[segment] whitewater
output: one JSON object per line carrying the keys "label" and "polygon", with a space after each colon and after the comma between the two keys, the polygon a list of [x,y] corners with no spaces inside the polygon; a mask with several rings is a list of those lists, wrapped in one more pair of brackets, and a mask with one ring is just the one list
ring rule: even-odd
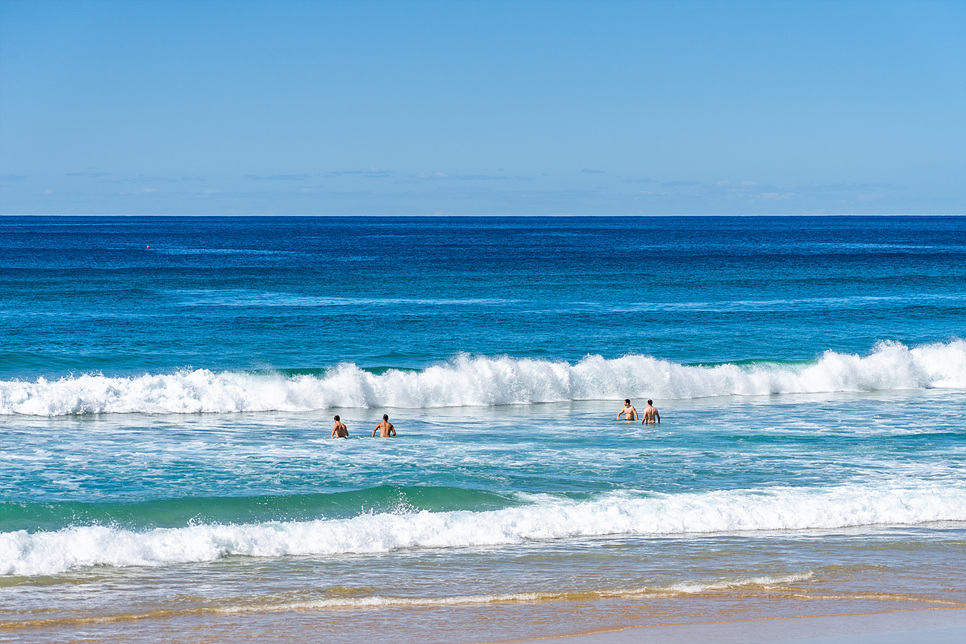
{"label": "whitewater", "polygon": [[212,372],[206,369],[186,370],[171,374],[130,377],[72,376],[50,381],[41,378],[33,382],[0,381],[0,413],[47,416],[114,413],[222,413],[391,407],[412,409],[620,399],[625,396],[681,399],[732,396],[903,390],[908,389],[966,389],[966,341],[957,339],[947,343],[935,343],[911,348],[896,342],[880,342],[867,357],[827,351],[817,360],[793,364],[762,361],[750,364],[684,365],[637,354],[609,360],[591,355],[574,364],[561,361],[461,356],[416,372],[391,369],[377,375],[352,364],[341,364],[320,375],[288,376],[276,373]]}
{"label": "whitewater", "polygon": [[161,566],[169,564],[211,562],[227,556],[268,557],[386,553],[402,549],[507,546],[529,541],[617,535],[654,536],[801,530],[819,531],[880,525],[913,525],[933,522],[966,521],[966,485],[953,486],[930,484],[901,487],[846,487],[811,489],[777,488],[671,495],[636,495],[625,492],[605,494],[597,500],[580,502],[551,498],[535,499],[523,506],[483,512],[456,511],[448,512],[413,511],[404,507],[390,513],[366,513],[346,519],[250,524],[202,524],[138,531],[105,525],[74,526],[51,532],[0,532],[0,574],[21,576],[54,575],[86,566]]}

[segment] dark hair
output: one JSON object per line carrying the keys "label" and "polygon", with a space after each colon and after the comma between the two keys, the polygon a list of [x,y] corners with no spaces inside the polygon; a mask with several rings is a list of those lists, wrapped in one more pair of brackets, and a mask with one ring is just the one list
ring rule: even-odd
{"label": "dark hair", "polygon": [[649,399],[648,401],[647,401],[649,405],[652,405],[653,403],[653,401]]}
{"label": "dark hair", "polygon": [[388,415],[386,414],[383,415],[383,420],[388,420]]}
{"label": "dark hair", "polygon": [[340,417],[339,415],[335,415],[333,420],[340,421]]}
{"label": "dark hair", "polygon": [[630,404],[630,399],[625,399],[625,404]]}

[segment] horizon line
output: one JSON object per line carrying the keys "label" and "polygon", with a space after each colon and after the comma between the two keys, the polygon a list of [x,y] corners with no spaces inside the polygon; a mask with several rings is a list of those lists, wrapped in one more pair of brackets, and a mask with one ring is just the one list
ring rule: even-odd
{"label": "horizon line", "polygon": [[272,218],[419,218],[659,218],[682,217],[879,217],[965,217],[965,213],[799,213],[771,214],[755,213],[735,214],[713,213],[661,214],[496,214],[480,215],[458,214],[324,214],[236,213],[227,214],[149,213],[134,214],[130,213],[0,213],[0,217],[186,217],[198,217],[249,218],[253,217]]}

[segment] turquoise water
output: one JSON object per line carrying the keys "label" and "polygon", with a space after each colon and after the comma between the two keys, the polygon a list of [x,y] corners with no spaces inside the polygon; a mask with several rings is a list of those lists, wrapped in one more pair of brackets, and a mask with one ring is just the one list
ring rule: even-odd
{"label": "turquoise water", "polygon": [[[154,628],[196,619],[256,640],[283,615],[324,622],[339,610],[340,630],[312,632],[333,642],[374,638],[371,630],[391,619],[403,638],[423,639],[431,622],[439,641],[472,641],[570,632],[619,621],[631,602],[671,602],[671,613],[713,593],[848,597],[850,602],[963,601],[966,513],[966,217],[420,219],[3,217],[0,225],[0,627],[20,639],[67,640],[81,632],[146,641],[166,640]],[[523,628],[546,606],[592,601],[594,617]],[[626,396],[641,410],[652,397],[664,421],[655,427],[614,420]],[[400,434],[390,441],[369,437],[384,412]],[[349,425],[349,440],[329,440],[334,413]],[[418,606],[448,617],[434,623]],[[453,626],[483,619],[488,628]]]}

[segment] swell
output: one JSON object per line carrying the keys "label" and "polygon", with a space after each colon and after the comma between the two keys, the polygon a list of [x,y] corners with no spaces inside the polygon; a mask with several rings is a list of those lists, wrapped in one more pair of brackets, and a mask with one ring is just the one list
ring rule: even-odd
{"label": "swell", "polygon": [[518,503],[511,496],[482,491],[448,487],[410,486],[406,487],[386,485],[367,489],[312,494],[264,495],[237,497],[203,496],[131,502],[0,502],[0,533],[22,530],[33,531],[55,531],[71,525],[104,525],[135,530],[160,527],[175,527],[195,524],[264,523],[274,521],[304,521],[323,517],[327,519],[344,518],[366,513],[416,512],[421,511],[443,512],[459,510],[484,511],[503,508]]}
{"label": "swell", "polygon": [[966,522],[966,486],[922,483],[909,485],[843,486],[820,489],[780,488],[675,494],[612,492],[584,501],[540,495],[523,498],[527,503],[491,510],[456,510],[435,512],[400,508],[390,512],[367,512],[346,518],[250,523],[196,523],[180,527],[133,530],[113,525],[76,525],[53,531],[18,530],[0,533],[0,575],[17,577],[51,575],[89,566],[155,566],[214,561],[227,557],[341,556],[348,554],[376,554],[405,549],[507,546],[531,541],[618,535],[650,536],[703,533],[820,530],[883,525],[910,525],[947,521]]}
{"label": "swell", "polygon": [[253,372],[214,372],[202,369],[126,378],[89,375],[31,381],[13,380],[0,382],[0,415],[53,416],[112,413],[142,413],[146,414],[308,411],[336,408],[428,408],[522,404],[653,396],[670,400],[721,396],[878,391],[933,388],[966,389],[966,341],[958,339],[947,342],[910,347],[896,342],[880,342],[867,357],[828,351],[816,360],[801,363],[769,362],[685,365],[642,355],[628,355],[615,360],[591,355],[575,364],[554,360],[458,356],[445,363],[417,371],[389,370],[366,371],[353,364],[343,364],[318,374],[296,374]]}

